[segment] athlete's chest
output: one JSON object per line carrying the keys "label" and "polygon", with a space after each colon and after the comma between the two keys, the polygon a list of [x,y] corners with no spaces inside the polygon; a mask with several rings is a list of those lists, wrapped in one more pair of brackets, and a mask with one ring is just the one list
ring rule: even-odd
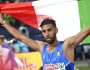
{"label": "athlete's chest", "polygon": [[51,53],[47,52],[44,53],[42,57],[43,61],[44,64],[48,64],[53,63],[54,64],[60,62],[65,62],[63,61],[64,55],[62,50],[60,51],[55,51]]}

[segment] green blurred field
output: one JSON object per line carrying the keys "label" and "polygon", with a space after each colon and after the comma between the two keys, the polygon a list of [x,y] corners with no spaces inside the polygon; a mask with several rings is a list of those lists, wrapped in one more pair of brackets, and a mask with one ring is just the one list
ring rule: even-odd
{"label": "green blurred field", "polygon": [[78,67],[78,69],[76,69],[76,70],[80,69],[78,70],[90,70],[90,67]]}

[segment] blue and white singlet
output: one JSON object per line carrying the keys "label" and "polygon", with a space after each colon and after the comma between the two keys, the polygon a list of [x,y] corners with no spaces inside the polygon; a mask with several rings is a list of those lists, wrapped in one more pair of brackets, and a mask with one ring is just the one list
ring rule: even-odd
{"label": "blue and white singlet", "polygon": [[74,70],[74,63],[70,62],[66,57],[63,50],[62,45],[64,43],[60,42],[59,42],[57,47],[55,51],[53,52],[48,52],[47,49],[48,45],[47,44],[43,47],[42,52],[43,68],[43,70]]}

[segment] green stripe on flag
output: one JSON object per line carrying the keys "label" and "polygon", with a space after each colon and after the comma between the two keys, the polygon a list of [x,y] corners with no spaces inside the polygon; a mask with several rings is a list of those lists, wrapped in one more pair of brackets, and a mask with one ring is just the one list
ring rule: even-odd
{"label": "green stripe on flag", "polygon": [[[87,27],[88,26],[90,26],[90,0],[78,0],[79,13],[80,17],[80,23],[81,29],[83,29]],[[84,40],[83,43],[90,43],[90,36]]]}

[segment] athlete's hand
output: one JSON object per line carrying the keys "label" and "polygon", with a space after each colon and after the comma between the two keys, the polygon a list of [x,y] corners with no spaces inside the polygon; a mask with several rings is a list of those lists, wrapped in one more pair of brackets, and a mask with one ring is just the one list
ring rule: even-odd
{"label": "athlete's hand", "polygon": [[1,12],[0,15],[0,24],[2,24],[4,20],[3,18],[3,14]]}

